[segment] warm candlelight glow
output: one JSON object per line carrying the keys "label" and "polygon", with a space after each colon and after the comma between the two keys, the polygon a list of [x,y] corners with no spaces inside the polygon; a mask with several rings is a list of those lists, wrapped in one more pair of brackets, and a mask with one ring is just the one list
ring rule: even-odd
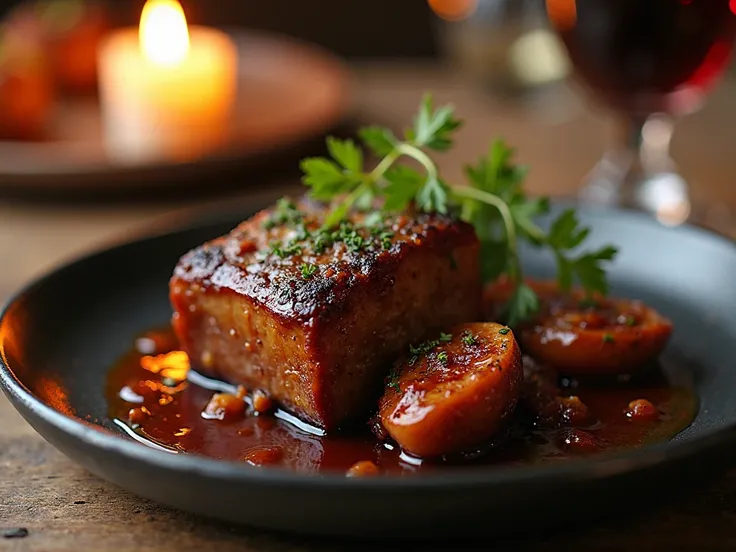
{"label": "warm candlelight glow", "polygon": [[238,85],[238,54],[236,45],[228,35],[220,30],[194,25],[188,26],[182,7],[176,0],[148,0],[143,8],[139,26],[120,29],[110,34],[101,45],[98,54],[100,100],[106,149],[111,158],[123,163],[162,159],[190,160],[214,151],[228,144]]}
{"label": "warm candlelight glow", "polygon": [[143,9],[140,22],[139,33],[140,46],[144,57],[156,64],[167,66],[177,65],[183,61],[187,56],[190,44],[186,18],[182,8],[177,0],[148,0]]}

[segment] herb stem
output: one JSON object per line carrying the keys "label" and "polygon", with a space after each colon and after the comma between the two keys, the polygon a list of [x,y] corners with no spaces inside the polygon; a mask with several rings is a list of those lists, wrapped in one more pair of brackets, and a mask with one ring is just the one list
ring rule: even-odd
{"label": "herb stem", "polygon": [[518,282],[521,277],[521,267],[517,249],[517,238],[515,224],[510,210],[508,206],[500,197],[480,189],[468,186],[451,186],[452,193],[457,196],[481,201],[494,207],[498,210],[503,220],[507,238],[509,254],[511,255],[510,271],[509,276],[513,282]]}
{"label": "herb stem", "polygon": [[[323,230],[328,230],[337,224],[343,217],[344,213],[350,210],[359,197],[365,192],[365,187],[372,187],[373,183],[366,181],[357,186],[355,189],[350,192],[340,204],[338,210],[333,211],[330,216],[327,217],[322,227]],[[339,217],[333,218],[334,214],[339,212]]]}
{"label": "herb stem", "polygon": [[378,182],[388,170],[401,156],[401,152],[399,147],[395,147],[389,154],[384,157],[368,175],[368,180],[372,183]]}
{"label": "herb stem", "polygon": [[347,206],[348,209],[352,207],[352,206],[359,197],[364,193],[365,189],[368,184],[364,182],[357,187],[351,192],[346,197],[343,203]]}
{"label": "herb stem", "polygon": [[403,156],[411,157],[423,166],[429,178],[437,179],[438,175],[437,167],[429,156],[417,146],[407,142],[399,142],[389,154],[385,156],[373,170],[369,174],[367,180],[371,183],[377,183],[383,176],[393,165],[398,160]]}
{"label": "herb stem", "polygon": [[547,236],[539,227],[534,224],[526,224],[523,228],[528,235],[534,240],[535,240],[541,244],[547,243]]}
{"label": "herb stem", "polygon": [[[500,197],[480,189],[467,186],[451,186],[452,192],[457,196],[477,200],[495,207],[499,212],[503,220],[506,232],[511,263],[510,264],[509,276],[514,283],[520,281],[522,272],[517,249],[517,239],[515,223],[508,205]],[[395,147],[371,172],[368,179],[372,183],[377,182],[385,173],[402,155],[412,158],[422,165],[426,172],[428,180],[437,180],[438,176],[437,167],[430,157],[420,148],[408,142],[400,142]],[[536,226],[530,233],[539,234],[535,236],[541,241],[546,237]],[[361,184],[353,193],[357,192],[363,188]]]}
{"label": "herb stem", "polygon": [[427,174],[428,179],[436,180],[438,176],[437,168],[435,164],[427,154],[418,147],[408,143],[403,142],[397,145],[396,150],[400,154],[402,154],[411,157],[421,164]]}

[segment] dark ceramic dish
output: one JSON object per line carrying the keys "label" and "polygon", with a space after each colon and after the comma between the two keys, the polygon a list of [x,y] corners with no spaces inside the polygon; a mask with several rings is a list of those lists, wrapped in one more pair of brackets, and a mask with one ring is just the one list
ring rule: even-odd
{"label": "dark ceramic dish", "polygon": [[[582,219],[593,228],[593,243],[614,242],[622,251],[611,273],[614,293],[645,300],[675,321],[676,329],[667,353],[690,360],[701,408],[693,424],[671,442],[629,453],[527,468],[467,468],[431,476],[348,479],[343,476],[309,476],[154,450],[125,437],[108,421],[103,389],[107,369],[127,349],[136,334],[169,321],[167,282],[177,258],[187,249],[223,233],[253,212],[254,208],[211,222],[128,244],[81,259],[31,284],[8,304],[0,320],[0,382],[11,401],[28,422],[52,444],[92,472],[142,496],[186,510],[229,521],[276,529],[323,534],[384,537],[496,535],[573,522],[643,502],[695,480],[695,476],[713,474],[728,466],[736,425],[736,374],[733,350],[736,339],[736,247],[728,240],[695,228],[668,229],[645,217],[625,212],[581,210]],[[552,259],[525,254],[526,265],[533,276],[550,275]]]}

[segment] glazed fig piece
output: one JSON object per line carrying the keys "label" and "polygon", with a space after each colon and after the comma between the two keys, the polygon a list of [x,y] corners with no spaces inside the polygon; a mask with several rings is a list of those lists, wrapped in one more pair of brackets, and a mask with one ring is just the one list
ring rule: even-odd
{"label": "glazed fig piece", "polygon": [[363,213],[351,212],[346,223],[328,231],[321,229],[330,207],[304,199],[294,202],[284,201],[242,223],[229,234],[200,246],[180,259],[170,284],[170,296],[174,311],[173,328],[196,370],[253,389],[263,389],[276,404],[313,424],[331,431],[350,419],[363,417],[370,411],[391,363],[413,342],[434,330],[481,316],[481,288],[478,253],[479,243],[472,226],[446,215],[410,212],[389,216],[379,225],[365,226]]}
{"label": "glazed fig piece", "polygon": [[412,348],[409,355],[397,364],[387,383],[386,390],[379,402],[379,418],[387,433],[406,451],[416,456],[426,458],[461,452],[482,443],[492,437],[514,410],[518,399],[523,374],[520,349],[510,328],[494,323],[468,323],[453,327],[448,334],[441,334],[435,339]]}
{"label": "glazed fig piece", "polygon": [[[550,365],[563,374],[575,376],[628,374],[638,370],[658,357],[668,342],[672,331],[672,325],[670,321],[640,301],[595,296],[589,299],[579,289],[562,294],[554,282],[528,282],[540,297],[540,311],[532,320],[516,328],[516,333],[525,353],[542,363]],[[497,309],[509,295],[508,285],[502,283],[489,286],[484,293],[486,318],[497,316]]]}

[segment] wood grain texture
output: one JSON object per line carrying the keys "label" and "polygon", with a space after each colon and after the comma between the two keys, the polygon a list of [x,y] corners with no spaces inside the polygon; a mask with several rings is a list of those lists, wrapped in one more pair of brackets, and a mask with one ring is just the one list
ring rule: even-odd
{"label": "wood grain texture", "polygon": [[[181,513],[138,498],[86,473],[46,443],[17,415],[4,397],[0,397],[0,531],[25,526],[30,534],[22,539],[0,539],[0,551],[172,551],[202,550],[259,552],[400,549],[533,550],[732,550],[736,548],[736,470],[705,487],[637,517],[624,517],[584,528],[576,527],[574,521],[554,534],[497,543],[490,534],[487,542],[477,545],[455,542],[430,545],[381,545],[280,535],[244,528],[234,528]],[[534,167],[529,182],[531,190],[557,195],[573,192],[580,178],[598,157],[603,144],[603,120],[573,109],[570,116],[552,120],[535,117],[527,111],[490,100],[456,78],[429,68],[367,66],[357,71],[356,102],[360,118],[400,127],[409,117],[422,90],[433,89],[439,101],[452,100],[468,121],[455,150],[441,160],[448,179],[460,177],[460,163],[482,153],[492,135],[502,135],[519,148],[521,158]],[[57,207],[0,203],[0,255],[6,260],[0,273],[0,301],[28,279],[73,256],[191,215],[191,205],[82,207]],[[736,188],[732,184],[736,176],[736,135],[732,130],[736,121],[735,84],[722,87],[704,111],[687,119],[678,128],[674,149],[685,175],[698,181],[698,193],[710,201],[736,208]],[[207,206],[211,209],[233,208],[235,198],[224,198]],[[277,195],[286,190],[272,189],[266,193]],[[646,501],[648,497],[633,496],[631,500]]]}

